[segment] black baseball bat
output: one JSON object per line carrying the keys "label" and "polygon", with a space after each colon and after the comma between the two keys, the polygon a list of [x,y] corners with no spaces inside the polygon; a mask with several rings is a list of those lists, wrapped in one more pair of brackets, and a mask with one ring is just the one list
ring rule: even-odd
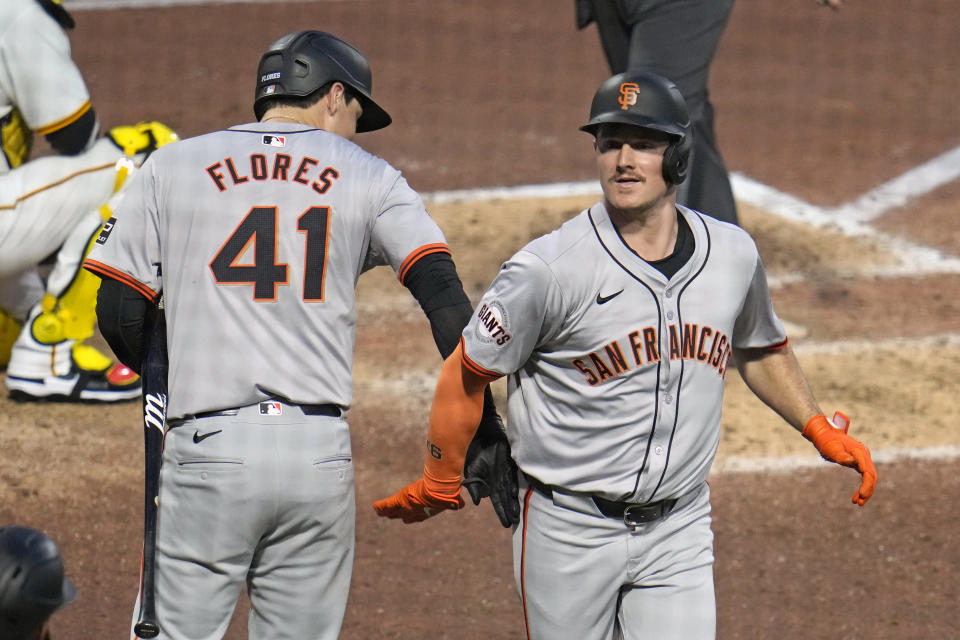
{"label": "black baseball bat", "polygon": [[156,615],[155,590],[155,566],[158,499],[167,398],[167,371],[166,326],[162,303],[148,309],[144,324],[144,354],[141,372],[142,400],[145,446],[145,478],[143,552],[138,620],[133,627],[137,638],[155,638],[160,631]]}

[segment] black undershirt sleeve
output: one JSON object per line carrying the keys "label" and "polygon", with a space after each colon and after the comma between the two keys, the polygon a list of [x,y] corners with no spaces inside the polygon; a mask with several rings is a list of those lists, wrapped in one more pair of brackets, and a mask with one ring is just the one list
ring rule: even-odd
{"label": "black undershirt sleeve", "polygon": [[98,290],[97,303],[97,315],[100,332],[120,362],[139,374],[143,355],[143,324],[148,309],[153,303],[130,286],[112,279],[104,278]]}
{"label": "black undershirt sleeve", "polygon": [[75,155],[84,150],[92,135],[97,124],[97,117],[92,107],[77,120],[66,126],[45,136],[51,147],[60,154],[67,155]]}
{"label": "black undershirt sleeve", "polygon": [[[403,282],[417,300],[429,320],[436,345],[445,360],[453,352],[459,343],[463,329],[469,321],[473,312],[472,306],[463,288],[450,254],[437,252],[423,257],[410,268]],[[478,427],[477,437],[502,437],[502,427],[489,385],[485,390],[483,411],[484,417]]]}
{"label": "black undershirt sleeve", "polygon": [[450,255],[446,253],[433,253],[421,258],[409,269],[403,282],[417,300],[430,323],[435,342],[444,360],[454,351],[459,342],[463,330],[472,315],[472,306],[463,288]]}

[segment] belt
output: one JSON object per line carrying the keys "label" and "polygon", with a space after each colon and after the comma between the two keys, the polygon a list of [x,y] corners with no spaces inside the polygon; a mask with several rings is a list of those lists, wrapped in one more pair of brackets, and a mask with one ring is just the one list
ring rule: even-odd
{"label": "belt", "polygon": [[[653,522],[669,514],[678,502],[676,498],[663,500],[656,502],[643,504],[614,501],[593,495],[588,496],[604,516],[617,519],[622,519],[627,526],[634,527],[638,525]],[[530,485],[545,496],[552,499],[555,488],[527,475],[526,477]]]}
{"label": "belt", "polygon": [[[321,416],[340,417],[342,413],[341,408],[335,404],[311,404],[291,405],[284,403],[284,406],[293,406],[298,407],[306,416]],[[203,418],[232,415],[237,415],[237,409],[227,409],[223,410],[201,412],[194,414],[194,418]],[[264,401],[261,405],[266,404]],[[271,403],[275,401],[268,401]]]}

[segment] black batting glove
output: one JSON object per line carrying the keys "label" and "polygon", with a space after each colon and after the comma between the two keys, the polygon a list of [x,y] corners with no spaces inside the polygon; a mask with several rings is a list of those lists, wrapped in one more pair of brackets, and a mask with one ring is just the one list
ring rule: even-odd
{"label": "black batting glove", "polygon": [[519,524],[520,519],[520,507],[518,495],[518,468],[511,456],[511,452],[502,420],[489,400],[485,405],[484,415],[466,454],[463,485],[467,490],[474,504],[478,506],[482,498],[489,497],[495,512],[504,528]]}

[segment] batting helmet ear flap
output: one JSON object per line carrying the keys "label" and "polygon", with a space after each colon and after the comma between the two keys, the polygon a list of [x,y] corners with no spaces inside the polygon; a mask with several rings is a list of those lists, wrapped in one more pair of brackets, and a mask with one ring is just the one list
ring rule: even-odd
{"label": "batting helmet ear flap", "polygon": [[676,185],[681,184],[686,178],[689,172],[689,159],[691,147],[690,135],[684,134],[677,141],[670,144],[665,151],[663,159],[662,170],[662,174],[666,182]]}

